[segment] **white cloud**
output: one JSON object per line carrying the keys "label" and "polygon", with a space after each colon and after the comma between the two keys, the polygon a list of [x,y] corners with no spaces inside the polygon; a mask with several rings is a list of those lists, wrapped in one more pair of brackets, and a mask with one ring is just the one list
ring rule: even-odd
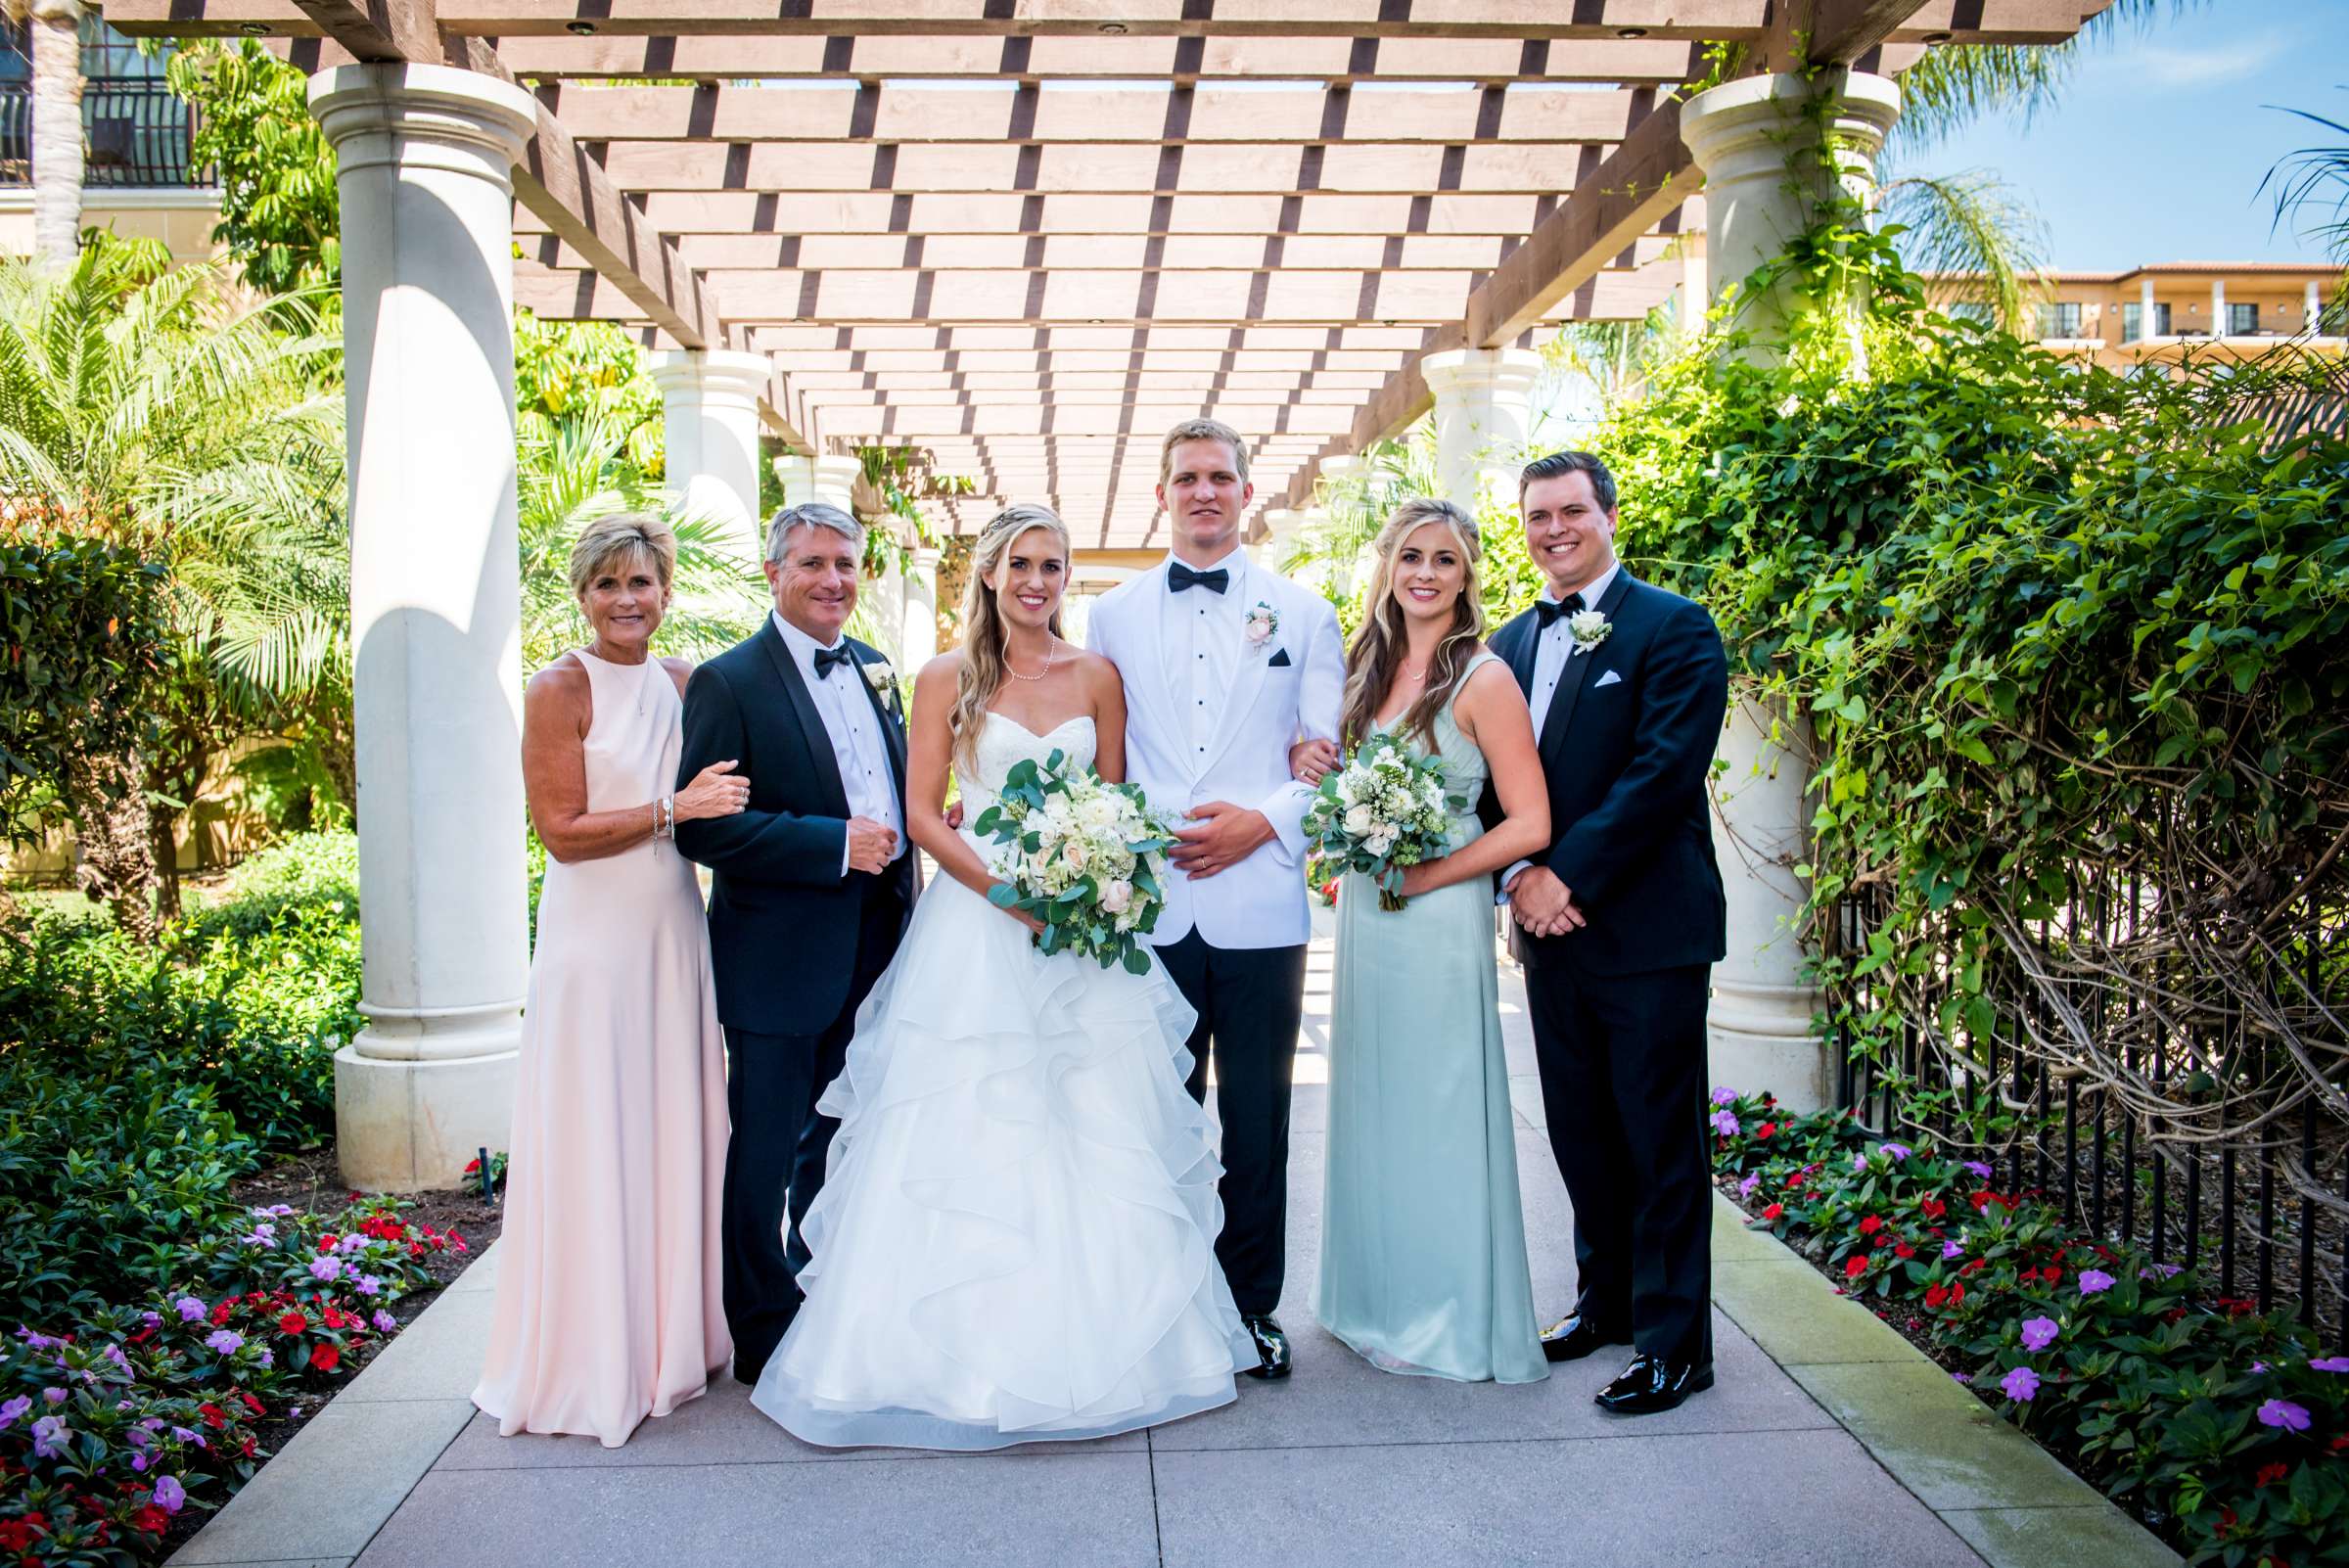
{"label": "white cloud", "polygon": [[2256,74],[2280,53],[2285,41],[2280,33],[2268,32],[2218,45],[2194,49],[2146,43],[2123,57],[2119,64],[2150,84],[2167,87],[2208,87]]}

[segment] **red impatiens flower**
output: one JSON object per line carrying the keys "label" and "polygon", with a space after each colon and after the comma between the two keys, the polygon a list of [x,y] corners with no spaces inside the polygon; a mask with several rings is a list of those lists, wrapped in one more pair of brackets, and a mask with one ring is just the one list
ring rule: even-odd
{"label": "red impatiens flower", "polygon": [[325,1305],[322,1311],[323,1319],[326,1327],[331,1330],[341,1330],[349,1320],[346,1315],[331,1305]]}
{"label": "red impatiens flower", "polygon": [[1779,1219],[1783,1213],[1783,1204],[1773,1202],[1765,1209],[1762,1216],[1765,1220],[1773,1222]]}
{"label": "red impatiens flower", "polygon": [[309,1326],[307,1317],[299,1311],[288,1310],[278,1320],[278,1325],[281,1332],[287,1335],[297,1335],[306,1331]]}
{"label": "red impatiens flower", "polygon": [[1848,1278],[1856,1278],[1866,1270],[1869,1265],[1868,1260],[1865,1255],[1855,1255],[1848,1260],[1844,1269]]}
{"label": "red impatiens flower", "polygon": [[257,1416],[265,1414],[265,1406],[256,1398],[249,1393],[241,1393],[239,1397],[253,1414]]}
{"label": "red impatiens flower", "polygon": [[151,1502],[140,1507],[132,1520],[133,1528],[145,1534],[161,1536],[168,1526],[168,1516],[161,1506]]}
{"label": "red impatiens flower", "polygon": [[1940,1220],[1946,1213],[1946,1203],[1928,1194],[1920,1199],[1920,1211],[1929,1220]]}
{"label": "red impatiens flower", "polygon": [[333,1233],[325,1233],[320,1236],[317,1250],[322,1255],[336,1251],[340,1239]]}
{"label": "red impatiens flower", "polygon": [[1988,1189],[1982,1189],[1974,1192],[1968,1196],[1968,1202],[1978,1212],[1983,1212],[1994,1199],[1996,1195]]}
{"label": "red impatiens flower", "polygon": [[1894,1249],[1896,1256],[1904,1260],[1913,1257],[1915,1251],[1914,1247],[1905,1241],[1897,1242]]}
{"label": "red impatiens flower", "polygon": [[1882,1228],[1883,1222],[1879,1217],[1872,1215],[1868,1215],[1860,1222],[1859,1229],[1862,1234],[1871,1235]]}
{"label": "red impatiens flower", "polygon": [[204,1403],[199,1407],[199,1413],[206,1423],[216,1430],[224,1427],[227,1419],[226,1412],[219,1407],[210,1403]]}
{"label": "red impatiens flower", "polygon": [[1805,1174],[1799,1172],[1787,1177],[1785,1184],[1789,1190],[1800,1189],[1805,1183]]}
{"label": "red impatiens flower", "polygon": [[2264,1488],[2274,1483],[2283,1480],[2287,1472],[2287,1466],[2281,1462],[2271,1462],[2260,1467],[2255,1476],[2255,1487]]}
{"label": "red impatiens flower", "polygon": [[321,1342],[313,1347],[309,1360],[312,1366],[325,1371],[333,1371],[339,1366],[340,1351],[333,1343]]}
{"label": "red impatiens flower", "polygon": [[1760,1139],[1766,1139],[1773,1136],[1778,1128],[1774,1122],[1763,1122],[1757,1129],[1756,1136]]}
{"label": "red impatiens flower", "polygon": [[2040,1270],[2040,1276],[2050,1284],[2059,1283],[2062,1277],[2062,1269],[2050,1264]]}
{"label": "red impatiens flower", "polygon": [[1948,1297],[1948,1288],[1936,1282],[1928,1287],[1925,1294],[1925,1301],[1927,1308],[1937,1310],[1943,1306]]}
{"label": "red impatiens flower", "polygon": [[1879,1248],[1889,1244],[1895,1239],[1890,1231],[1880,1231],[1870,1238],[1870,1246]]}

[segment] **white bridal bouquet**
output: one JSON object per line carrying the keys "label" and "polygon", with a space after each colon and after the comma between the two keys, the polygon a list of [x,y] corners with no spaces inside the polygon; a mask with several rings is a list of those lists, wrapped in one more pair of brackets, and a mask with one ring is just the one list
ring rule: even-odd
{"label": "white bridal bouquet", "polygon": [[1464,799],[1449,795],[1440,759],[1414,757],[1392,737],[1378,734],[1359,747],[1343,767],[1323,776],[1303,825],[1322,860],[1333,870],[1364,872],[1377,882],[1381,910],[1397,911],[1406,907],[1402,889],[1405,869],[1447,853],[1451,812],[1466,808]]}
{"label": "white bridal bouquet", "polygon": [[1044,761],[1023,761],[1013,765],[995,802],[981,811],[971,828],[975,835],[997,843],[996,871],[1006,879],[990,892],[995,905],[1025,910],[1044,923],[1036,944],[1047,955],[1069,950],[1095,958],[1105,969],[1119,963],[1134,975],[1148,972],[1150,959],[1139,938],[1152,930],[1164,900],[1167,848],[1176,841],[1174,832],[1152,812],[1137,786],[1105,782],[1089,766],[1070,767],[1065,754],[1056,748]]}

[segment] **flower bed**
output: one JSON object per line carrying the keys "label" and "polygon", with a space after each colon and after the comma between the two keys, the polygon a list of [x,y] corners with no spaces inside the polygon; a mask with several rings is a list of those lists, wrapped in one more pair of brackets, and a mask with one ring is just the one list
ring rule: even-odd
{"label": "flower bed", "polygon": [[170,1255],[172,1284],[127,1307],[79,1298],[75,1310],[17,1327],[0,1351],[0,1549],[28,1564],[154,1561],[182,1509],[216,1509],[264,1459],[254,1428],[307,1394],[327,1391],[381,1338],[398,1327],[390,1304],[433,1280],[431,1260],[466,1246],[459,1237],[403,1220],[393,1199],[363,1199],[334,1218],[305,1215],[282,1205],[253,1209]]}
{"label": "flower bed", "polygon": [[1990,1165],[1945,1156],[1928,1137],[1908,1144],[1868,1134],[1848,1111],[1788,1117],[1771,1097],[1715,1090],[1712,1114],[1715,1173],[1764,1225],[1838,1281],[1838,1288],[1901,1329],[1975,1392],[2198,1562],[2288,1568],[2349,1563],[2349,1360],[2311,1344],[2298,1324],[2253,1312],[2250,1303],[2205,1296],[2199,1275],[2101,1242],[2065,1221],[2061,1205],[2035,1190],[1998,1191]]}
{"label": "flower bed", "polygon": [[265,1438],[332,1392],[398,1322],[394,1301],[438,1280],[466,1243],[384,1198],[297,1207],[241,1198],[264,1161],[318,1147],[331,1128],[333,1048],[356,1022],[358,956],[353,843],[345,833],[299,840],[248,862],[231,896],[194,913],[153,949],[126,943],[102,920],[41,912],[0,934],[0,1561],[43,1565],[154,1562],[250,1477],[266,1455]]}

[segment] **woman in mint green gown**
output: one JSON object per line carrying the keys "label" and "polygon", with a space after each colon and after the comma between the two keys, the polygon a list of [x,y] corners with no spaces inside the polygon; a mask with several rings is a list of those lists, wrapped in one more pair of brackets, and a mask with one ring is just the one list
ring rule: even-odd
{"label": "woman in mint green gown", "polygon": [[[1547,1375],[1532,1297],[1498,1003],[1492,875],[1548,842],[1547,801],[1527,705],[1509,669],[1482,647],[1483,617],[1475,577],[1481,551],[1473,520],[1448,500],[1405,500],[1382,529],[1364,623],[1350,649],[1342,737],[1350,749],[1376,732],[1404,737],[1415,754],[1441,757],[1451,793],[1466,803],[1451,818],[1449,853],[1405,872],[1405,909],[1385,912],[1368,876],[1350,874],[1340,888],[1323,1218],[1316,1317],[1332,1333],[1382,1369],[1472,1381],[1532,1382]],[[1487,834],[1474,811],[1490,774],[1505,818]]]}

